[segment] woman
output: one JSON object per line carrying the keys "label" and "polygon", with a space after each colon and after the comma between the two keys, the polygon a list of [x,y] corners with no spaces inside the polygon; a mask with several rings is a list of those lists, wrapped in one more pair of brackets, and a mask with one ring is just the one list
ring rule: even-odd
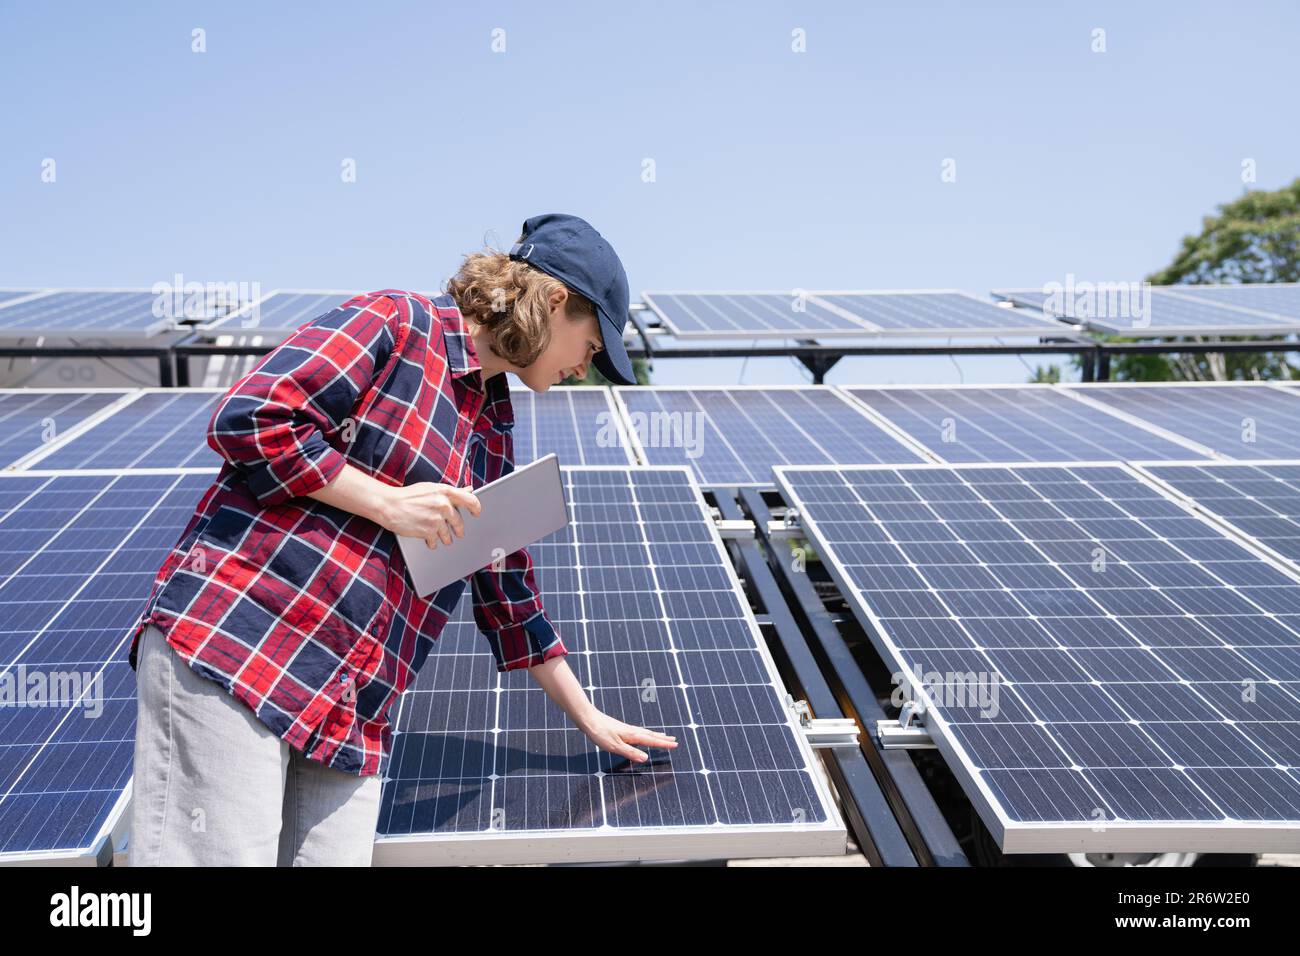
{"label": "woman", "polygon": [[[513,469],[508,371],[539,392],[593,364],[612,381],[635,384],[621,334],[628,315],[627,277],[614,251],[590,225],[576,217],[552,213],[528,219],[510,254],[469,255],[445,294],[431,298],[395,290],[360,295],[299,329],[230,389],[213,413],[208,441],[226,461],[159,573],[134,635],[130,656],[139,690],[129,860],[132,865],[183,864],[262,865],[369,865],[379,808],[381,759],[390,752],[389,706],[411,682],[463,592],[463,579],[421,599],[409,581],[395,535],[423,537],[433,548],[464,534],[457,506],[480,512],[471,490]],[[501,672],[524,667],[599,748],[643,763],[642,746],[674,748],[675,738],[622,722],[595,709],[563,659],[568,652],[542,606],[528,552],[523,549],[470,576],[475,616]]]}

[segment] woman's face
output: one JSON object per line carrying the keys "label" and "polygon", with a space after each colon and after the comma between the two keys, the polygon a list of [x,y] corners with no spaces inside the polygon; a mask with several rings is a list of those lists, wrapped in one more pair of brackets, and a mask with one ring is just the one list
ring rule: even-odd
{"label": "woman's face", "polygon": [[591,315],[578,319],[569,318],[565,313],[566,294],[561,292],[552,298],[549,318],[551,334],[548,346],[534,362],[516,373],[517,377],[533,391],[544,392],[571,374],[581,379],[586,377],[589,364],[594,353],[602,348],[603,341],[597,316]]}

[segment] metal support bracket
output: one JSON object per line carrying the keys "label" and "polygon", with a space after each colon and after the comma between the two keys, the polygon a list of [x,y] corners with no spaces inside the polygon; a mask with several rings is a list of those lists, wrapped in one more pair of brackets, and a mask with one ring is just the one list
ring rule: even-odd
{"label": "metal support bracket", "polygon": [[743,519],[718,519],[715,523],[720,536],[724,539],[738,539],[742,540],[753,539],[757,533],[753,522]]}
{"label": "metal support bracket", "polygon": [[795,700],[788,692],[785,696],[786,706],[795,712],[807,740],[814,749],[824,749],[840,747],[849,748],[859,748],[858,726],[855,720],[848,718],[813,718],[806,700]]}
{"label": "metal support bracket", "polygon": [[923,709],[916,701],[908,701],[903,704],[898,720],[877,720],[876,735],[883,749],[936,749],[936,745],[922,721]]}

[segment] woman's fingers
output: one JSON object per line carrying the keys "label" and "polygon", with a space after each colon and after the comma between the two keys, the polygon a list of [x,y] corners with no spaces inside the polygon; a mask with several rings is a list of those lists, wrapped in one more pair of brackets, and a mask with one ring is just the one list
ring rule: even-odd
{"label": "woman's fingers", "polygon": [[662,747],[670,749],[677,746],[676,737],[638,727],[622,735],[624,740],[630,743],[637,743],[648,746]]}
{"label": "woman's fingers", "polygon": [[481,504],[476,496],[467,488],[458,488],[451,486],[446,486],[445,493],[454,504],[463,506],[469,509],[471,514],[478,516],[481,512]]}
{"label": "woman's fingers", "polygon": [[451,530],[455,533],[456,537],[464,538],[464,532],[463,521],[457,509],[449,501],[442,506],[443,519],[450,525]]}

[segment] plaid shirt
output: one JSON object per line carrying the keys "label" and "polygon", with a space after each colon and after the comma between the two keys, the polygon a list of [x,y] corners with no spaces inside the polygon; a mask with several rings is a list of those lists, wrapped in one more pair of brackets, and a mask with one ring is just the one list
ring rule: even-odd
{"label": "plaid shirt", "polygon": [[[390,749],[389,706],[410,683],[464,592],[464,578],[421,599],[409,580],[395,534],[367,519],[304,496],[330,482],[347,463],[395,487],[425,481],[478,487],[513,470],[512,412],[505,374],[483,381],[472,340],[454,300],[388,289],[355,297],[300,328],[265,357],[222,398],[209,423],[208,442],[226,460],[161,569],[132,638],[129,661],[134,670],[139,636],[151,621],[195,671],[218,682],[278,735],[309,758],[353,774],[374,775]],[[476,624],[488,640],[500,671],[533,666],[568,652],[542,606],[526,549],[507,556],[499,570],[486,568],[470,575]]]}

